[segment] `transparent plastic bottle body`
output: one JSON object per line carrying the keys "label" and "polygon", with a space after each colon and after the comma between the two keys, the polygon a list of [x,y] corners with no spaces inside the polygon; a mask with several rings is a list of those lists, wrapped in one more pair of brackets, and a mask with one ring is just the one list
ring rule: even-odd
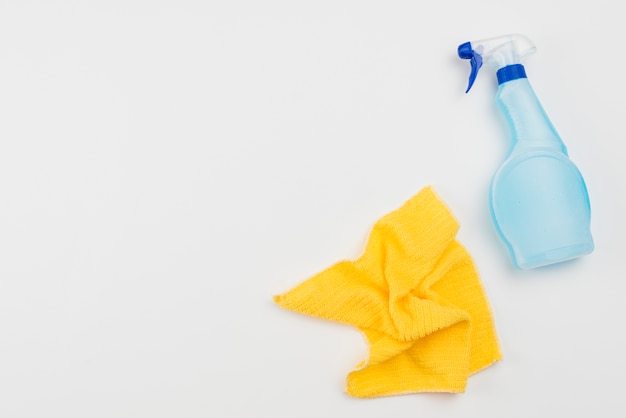
{"label": "transparent plastic bottle body", "polygon": [[508,247],[514,265],[521,269],[530,269],[579,257],[592,252],[594,245],[590,230],[590,207],[587,190],[582,175],[569,158],[565,147],[541,106],[527,78],[521,78],[500,84],[495,101],[504,115],[512,135],[512,146],[507,158],[495,174],[491,185],[490,202],[492,218],[501,237]]}

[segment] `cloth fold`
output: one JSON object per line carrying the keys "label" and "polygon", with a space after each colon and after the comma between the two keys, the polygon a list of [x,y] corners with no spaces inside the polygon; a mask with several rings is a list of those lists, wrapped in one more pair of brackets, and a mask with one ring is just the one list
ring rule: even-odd
{"label": "cloth fold", "polygon": [[341,261],[307,280],[286,293],[274,297],[275,302],[286,309],[354,326],[363,333],[369,345],[369,357],[347,376],[347,393],[356,397],[374,397],[427,391],[464,392],[469,375],[483,369],[501,358],[492,317],[485,294],[471,256],[455,238],[459,225],[446,206],[436,195],[431,187],[426,187],[398,209],[384,216],[373,226],[364,253],[355,261]]}

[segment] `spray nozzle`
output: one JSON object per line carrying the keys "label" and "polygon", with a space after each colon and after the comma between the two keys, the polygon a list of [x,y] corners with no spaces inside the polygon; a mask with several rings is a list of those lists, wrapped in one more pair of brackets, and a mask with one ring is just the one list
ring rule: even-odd
{"label": "spray nozzle", "polygon": [[494,68],[499,69],[512,65],[520,64],[522,59],[531,53],[536,49],[533,43],[526,37],[520,34],[512,34],[482,40],[463,43],[458,48],[458,54],[461,59],[470,59],[471,69],[468,86],[466,93],[470,90],[484,61]]}

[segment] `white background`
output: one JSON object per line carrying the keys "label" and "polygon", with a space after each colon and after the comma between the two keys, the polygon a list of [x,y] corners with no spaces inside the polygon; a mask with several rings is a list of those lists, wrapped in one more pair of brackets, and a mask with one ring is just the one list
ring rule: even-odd
{"label": "white background", "polygon": [[[0,1],[0,417],[379,417],[383,416],[476,417],[584,416],[623,417],[626,364],[624,247],[625,225],[624,96],[624,22],[619,1],[326,1],[14,1]],[[337,261],[359,256],[372,224],[430,183],[462,224],[458,237],[474,256],[491,303],[503,353],[503,361],[471,377],[465,394],[422,394],[366,400],[354,399],[344,393],[344,376],[368,354],[362,336],[353,328],[281,310],[271,299]],[[539,49],[525,64],[531,83],[589,185],[596,250],[591,256],[546,269],[522,272],[513,269],[492,225],[487,204],[488,183],[509,146],[508,134],[493,102],[496,85],[494,74],[483,68],[471,93],[464,95],[470,65],[455,55],[458,43],[513,32],[525,33]]]}

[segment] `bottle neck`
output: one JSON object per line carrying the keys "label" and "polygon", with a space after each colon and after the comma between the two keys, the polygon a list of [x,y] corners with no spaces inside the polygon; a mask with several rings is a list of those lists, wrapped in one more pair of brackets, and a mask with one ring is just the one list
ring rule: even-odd
{"label": "bottle neck", "polygon": [[566,150],[564,145],[537,98],[526,76],[524,68],[520,63],[504,67],[498,70],[497,74],[499,83],[499,87],[496,97],[496,102],[504,115],[510,130],[513,141],[512,152],[520,152],[532,148],[551,148],[566,154]]}

